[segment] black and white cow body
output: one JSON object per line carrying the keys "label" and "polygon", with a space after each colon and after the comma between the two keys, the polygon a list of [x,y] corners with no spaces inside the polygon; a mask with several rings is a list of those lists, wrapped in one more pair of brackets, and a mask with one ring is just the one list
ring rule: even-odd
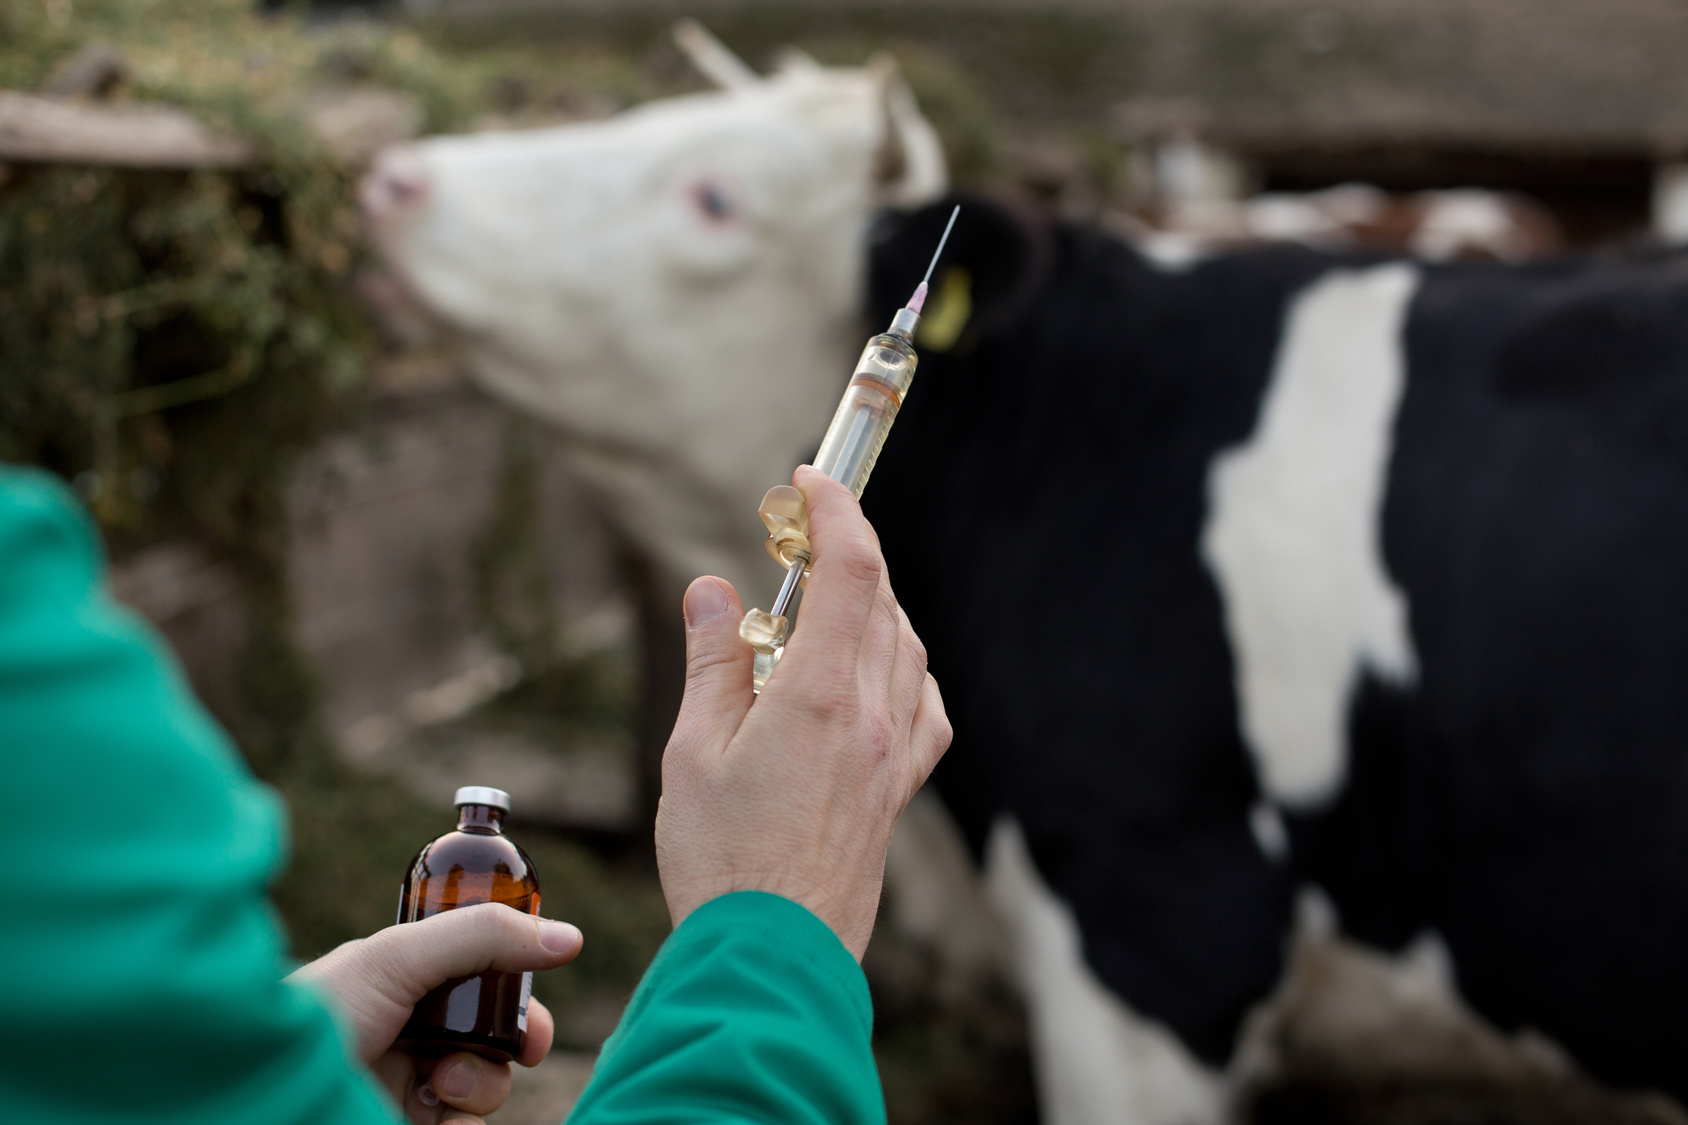
{"label": "black and white cow body", "polygon": [[[928,646],[957,734],[935,783],[980,855],[1003,817],[1015,820],[1043,881],[1073,911],[1089,969],[1136,1013],[1169,1029],[1202,1061],[1224,1064],[1247,1013],[1279,980],[1297,887],[1321,886],[1350,936],[1392,950],[1431,930],[1445,942],[1464,998],[1501,1028],[1535,1027],[1602,1079],[1688,1095],[1688,439],[1688,260],[1574,260],[1536,266],[1426,265],[1269,247],[1166,268],[1101,233],[1035,223],[969,200],[945,259],[971,275],[973,314],[952,350],[924,349],[918,379],[864,496],[904,606]],[[948,208],[944,204],[892,222],[874,249],[872,317],[882,322],[918,277]]]}

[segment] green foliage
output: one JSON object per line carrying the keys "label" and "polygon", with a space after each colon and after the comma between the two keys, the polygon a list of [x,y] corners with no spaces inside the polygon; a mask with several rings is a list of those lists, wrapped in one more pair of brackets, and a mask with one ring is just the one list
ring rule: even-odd
{"label": "green foliage", "polygon": [[[261,26],[243,7],[224,0],[195,3],[83,1],[56,5],[14,0],[0,7],[0,85],[36,86],[73,51],[93,41],[116,41],[129,68],[118,96],[173,102],[255,142],[260,162],[240,170],[189,172],[65,166],[12,167],[0,199],[0,458],[41,464],[75,481],[118,552],[166,537],[196,540],[235,575],[246,603],[247,639],[235,675],[242,689],[238,713],[224,715],[260,773],[274,777],[293,758],[322,750],[312,723],[315,684],[292,640],[286,571],[288,490],[294,462],[355,406],[365,358],[367,330],[344,291],[358,229],[349,172],[334,163],[277,100],[286,78],[315,54],[293,26]],[[231,37],[248,33],[245,50],[231,50]]]}
{"label": "green foliage", "polygon": [[246,489],[175,471],[183,459],[193,462],[196,439],[215,440],[220,421],[248,431],[218,451],[218,462],[237,461],[212,477],[267,475],[273,454],[315,439],[332,419],[335,400],[358,381],[361,329],[339,289],[350,255],[346,239],[355,226],[334,176],[269,169],[261,174],[178,173],[50,167],[19,170],[0,203],[0,357],[7,377],[0,384],[0,456],[43,464],[73,478],[80,476],[102,524],[142,536],[170,530],[173,517],[199,522],[216,541],[233,539],[251,520],[240,510]]}
{"label": "green foliage", "polygon": [[238,673],[249,705],[230,719],[261,772],[292,755],[310,709],[311,681],[290,640],[286,578],[287,492],[294,460],[346,414],[361,372],[364,329],[341,290],[355,226],[341,174],[332,168],[281,165],[243,173],[178,173],[59,167],[18,170],[0,205],[0,458],[42,464],[75,481],[118,549],[169,536],[197,539],[236,574],[248,606],[248,641]]}

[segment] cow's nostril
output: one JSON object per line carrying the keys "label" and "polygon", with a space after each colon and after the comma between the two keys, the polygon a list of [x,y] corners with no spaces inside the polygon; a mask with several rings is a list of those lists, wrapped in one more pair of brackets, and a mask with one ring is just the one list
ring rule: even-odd
{"label": "cow's nostril", "polygon": [[419,155],[411,148],[389,149],[380,155],[359,185],[359,196],[366,213],[376,218],[418,211],[427,200],[429,184],[427,171]]}

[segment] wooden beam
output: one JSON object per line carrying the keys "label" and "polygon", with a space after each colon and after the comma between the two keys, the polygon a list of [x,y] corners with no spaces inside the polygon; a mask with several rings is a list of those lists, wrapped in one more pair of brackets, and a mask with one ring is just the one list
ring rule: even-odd
{"label": "wooden beam", "polygon": [[58,101],[10,91],[0,91],[0,161],[75,163],[167,168],[213,168],[245,165],[254,159],[253,147],[242,139],[214,133],[183,111],[160,106],[96,105]]}

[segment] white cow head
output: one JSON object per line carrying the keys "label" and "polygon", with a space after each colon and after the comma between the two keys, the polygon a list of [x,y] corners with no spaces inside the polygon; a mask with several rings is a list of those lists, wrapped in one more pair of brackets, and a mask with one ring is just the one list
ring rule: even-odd
{"label": "white cow head", "polygon": [[432,138],[384,152],[363,185],[363,199],[377,241],[410,290],[464,339],[469,367],[485,387],[555,426],[613,518],[677,579],[711,571],[729,578],[747,596],[777,575],[760,551],[759,498],[817,446],[860,342],[859,310],[868,223],[876,207],[922,203],[944,192],[942,148],[890,63],[833,70],[798,55],[763,80],[694,24],[676,34],[695,62],[726,89],[647,104],[608,120],[540,130]]}

